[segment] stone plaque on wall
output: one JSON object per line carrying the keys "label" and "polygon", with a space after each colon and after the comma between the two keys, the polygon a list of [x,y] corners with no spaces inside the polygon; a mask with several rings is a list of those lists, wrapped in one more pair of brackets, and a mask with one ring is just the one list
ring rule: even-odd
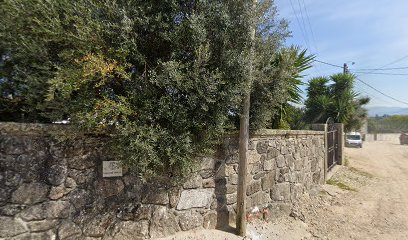
{"label": "stone plaque on wall", "polygon": [[122,176],[122,166],[120,161],[103,161],[103,177],[118,177]]}

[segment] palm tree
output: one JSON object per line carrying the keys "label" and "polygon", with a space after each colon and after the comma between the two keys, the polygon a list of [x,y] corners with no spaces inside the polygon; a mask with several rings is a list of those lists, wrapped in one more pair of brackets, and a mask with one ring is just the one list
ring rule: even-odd
{"label": "palm tree", "polygon": [[287,128],[289,127],[286,111],[290,103],[301,103],[302,99],[300,86],[303,84],[301,80],[303,77],[302,73],[306,70],[310,68],[315,55],[307,55],[307,51],[295,46],[292,46],[287,48],[283,48],[274,56],[269,64],[258,62],[259,69],[269,69],[269,71],[258,71],[266,74],[256,76],[260,81],[255,82],[253,86],[253,90],[251,94],[252,103],[251,108],[251,122],[252,128]]}
{"label": "palm tree", "polygon": [[367,115],[367,111],[362,107],[369,102],[369,98],[359,98],[359,96],[353,89],[355,76],[351,74],[334,74],[328,78],[324,77],[313,78],[309,82],[309,86],[307,90],[308,94],[308,98],[305,102],[306,107],[305,118],[309,123],[324,123],[328,117],[332,117],[337,122],[344,123],[346,132],[347,131],[360,129],[363,121]]}

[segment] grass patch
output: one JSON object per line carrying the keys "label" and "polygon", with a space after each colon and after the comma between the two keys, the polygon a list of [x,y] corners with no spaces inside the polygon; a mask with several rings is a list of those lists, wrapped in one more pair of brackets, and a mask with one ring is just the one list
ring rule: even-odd
{"label": "grass patch", "polygon": [[347,167],[349,167],[350,163],[348,156],[345,156],[344,163],[343,165]]}
{"label": "grass patch", "polygon": [[353,167],[348,168],[351,170],[349,171],[351,171],[362,176],[369,178],[373,178],[374,176],[373,174],[363,171]]}
{"label": "grass patch", "polygon": [[326,183],[330,185],[336,186],[341,189],[345,190],[352,191],[356,192],[357,190],[337,180],[333,179],[329,179]]}

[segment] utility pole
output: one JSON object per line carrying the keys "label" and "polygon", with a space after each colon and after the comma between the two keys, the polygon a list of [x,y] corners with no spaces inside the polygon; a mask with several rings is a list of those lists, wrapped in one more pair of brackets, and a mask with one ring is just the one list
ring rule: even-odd
{"label": "utility pole", "polygon": [[346,63],[344,63],[343,68],[343,74],[347,74],[348,72],[348,67]]}
{"label": "utility pole", "polygon": [[246,92],[242,102],[242,112],[240,118],[239,150],[239,167],[238,178],[237,201],[237,211],[236,224],[237,234],[241,236],[246,236],[246,205],[247,171],[247,167],[248,163],[247,158],[248,147],[249,137],[249,123],[250,101],[251,88],[253,80],[253,68],[254,50],[256,27],[256,16],[255,11],[257,3],[257,0],[252,0],[252,4],[251,15],[252,17],[250,33],[251,44],[249,64],[250,64],[248,78],[249,76],[249,87]]}

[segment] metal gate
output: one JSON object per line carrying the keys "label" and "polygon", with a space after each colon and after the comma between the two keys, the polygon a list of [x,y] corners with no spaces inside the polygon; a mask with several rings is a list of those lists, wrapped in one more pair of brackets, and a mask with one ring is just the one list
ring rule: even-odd
{"label": "metal gate", "polygon": [[327,150],[327,166],[328,170],[329,170],[338,163],[338,130],[336,127],[332,118],[328,118],[326,122],[327,126],[327,145],[328,143]]}

